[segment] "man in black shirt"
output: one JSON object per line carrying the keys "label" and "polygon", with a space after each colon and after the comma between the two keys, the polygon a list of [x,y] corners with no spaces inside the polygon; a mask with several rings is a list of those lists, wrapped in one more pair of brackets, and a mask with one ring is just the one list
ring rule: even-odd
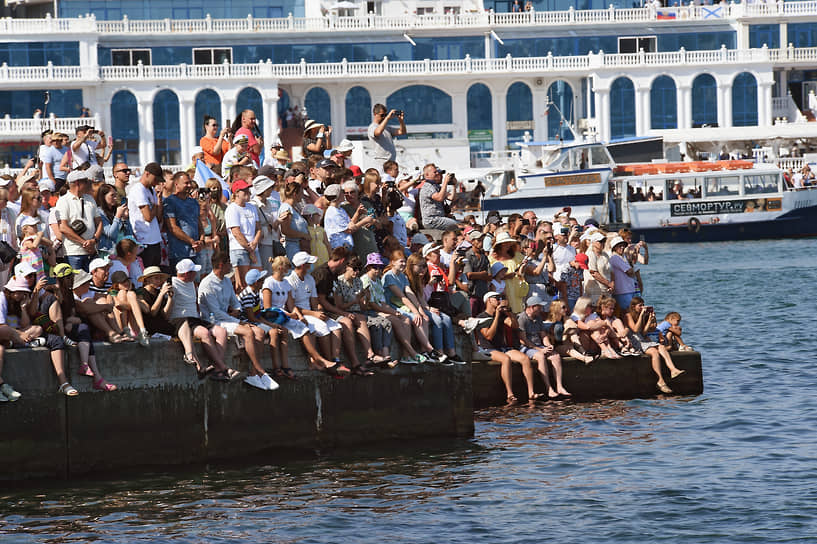
{"label": "man in black shirt", "polygon": [[501,362],[501,377],[506,388],[507,400],[510,404],[517,400],[513,393],[512,386],[512,361],[521,364],[528,388],[528,399],[533,400],[539,399],[545,395],[534,393],[534,371],[529,357],[520,351],[519,326],[516,317],[511,310],[505,296],[494,291],[490,291],[484,295],[485,311],[477,316],[481,322],[476,331],[478,345],[490,352],[491,360]]}

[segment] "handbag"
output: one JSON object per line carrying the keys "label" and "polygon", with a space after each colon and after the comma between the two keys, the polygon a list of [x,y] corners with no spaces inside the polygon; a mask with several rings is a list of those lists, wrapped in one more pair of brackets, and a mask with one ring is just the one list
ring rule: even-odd
{"label": "handbag", "polygon": [[452,317],[457,316],[457,311],[452,305],[449,292],[443,291],[433,291],[430,296],[428,301],[428,305],[439,310],[444,313]]}
{"label": "handbag", "polygon": [[7,264],[13,261],[17,255],[17,253],[10,244],[4,241],[0,241],[0,260],[3,264]]}
{"label": "handbag", "polygon": [[73,219],[69,224],[70,228],[79,236],[81,236],[87,231],[87,226],[84,220],[84,198],[80,196],[81,208],[81,215],[82,219]]}

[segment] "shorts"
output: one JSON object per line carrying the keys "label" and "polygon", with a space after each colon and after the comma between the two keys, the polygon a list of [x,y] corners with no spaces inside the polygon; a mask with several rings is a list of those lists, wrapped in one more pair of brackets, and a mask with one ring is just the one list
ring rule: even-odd
{"label": "shorts", "polygon": [[543,348],[539,347],[532,348],[530,347],[526,347],[522,346],[519,350],[520,351],[527,356],[531,358],[533,358],[536,354],[541,352]]}
{"label": "shorts", "polygon": [[305,316],[310,332],[315,333],[317,336],[322,337],[329,334],[333,331],[341,329],[342,327],[338,322],[333,319],[328,319],[323,321],[314,316],[309,315]]}
{"label": "shorts", "polygon": [[229,335],[235,335],[235,332],[239,325],[242,323],[237,321],[234,322],[232,321],[222,322],[215,323],[220,326],[226,330]]}
{"label": "shorts", "polygon": [[[231,266],[253,266],[250,260],[249,252],[243,249],[229,251]],[[255,252],[256,262],[255,266],[261,266],[260,254],[256,248]]]}
{"label": "shorts", "polygon": [[180,328],[187,321],[192,332],[196,327],[200,326],[204,327],[209,330],[214,326],[214,324],[195,317],[188,317],[186,318],[173,318],[170,322],[174,329],[174,335],[177,336]]}

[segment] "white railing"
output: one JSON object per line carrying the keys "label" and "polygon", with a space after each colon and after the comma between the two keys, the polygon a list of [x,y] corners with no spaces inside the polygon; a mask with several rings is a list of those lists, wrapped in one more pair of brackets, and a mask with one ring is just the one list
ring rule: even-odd
{"label": "white railing", "polygon": [[6,135],[23,136],[34,136],[38,139],[43,131],[49,129],[55,132],[61,132],[73,136],[77,127],[81,125],[86,125],[97,126],[100,119],[96,116],[84,118],[57,118],[53,116],[42,118],[11,118],[7,113],[6,117],[0,118],[0,136]]}
{"label": "white railing", "polygon": [[789,94],[784,97],[774,97],[772,100],[772,114],[776,121],[780,118],[780,122],[791,122],[798,123],[807,122],[807,120],[798,108],[791,95]]}
{"label": "white railing", "polygon": [[742,17],[767,18],[810,16],[817,16],[817,0],[789,2],[768,2],[699,6],[668,7],[656,9],[650,5],[642,8],[575,10],[510,13],[474,12],[456,14],[404,15],[364,15],[348,17],[329,16],[312,18],[290,16],[281,18],[255,18],[250,15],[240,19],[213,19],[209,15],[203,19],[183,20],[132,20],[126,17],[118,21],[97,21],[93,15],[84,18],[0,19],[0,31],[3,35],[20,34],[86,33],[113,34],[143,34],[194,33],[221,34],[255,32],[286,33],[353,31],[474,28],[568,25],[628,24],[648,22],[658,24],[671,24],[675,21],[704,20],[735,20]]}

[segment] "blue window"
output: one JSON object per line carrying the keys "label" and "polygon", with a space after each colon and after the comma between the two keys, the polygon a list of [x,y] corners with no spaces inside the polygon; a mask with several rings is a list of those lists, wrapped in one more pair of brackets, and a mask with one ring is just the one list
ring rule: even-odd
{"label": "blue window", "polygon": [[246,87],[240,91],[236,101],[236,120],[244,110],[251,110],[255,113],[258,126],[260,130],[263,130],[263,104],[261,94],[257,89],[250,87]]}
{"label": "blue window", "polygon": [[790,43],[797,48],[812,47],[817,46],[817,23],[789,23],[787,29],[788,44]]}
{"label": "blue window", "polygon": [[452,122],[452,100],[450,95],[434,87],[423,85],[413,85],[401,89],[391,94],[387,99],[387,108],[405,111],[405,119],[408,124],[447,124]]}
{"label": "blue window", "polygon": [[209,116],[213,117],[218,121],[219,129],[223,128],[223,121],[221,118],[221,104],[219,96],[213,89],[204,89],[197,94],[195,100],[195,114],[194,125],[196,128],[196,141],[199,141],[204,135],[204,117]]}
{"label": "blue window", "polygon": [[155,96],[153,104],[154,140],[155,148],[155,161],[163,165],[181,164],[180,141],[179,105],[178,96],[171,90],[162,90]]}
{"label": "blue window", "polygon": [[322,87],[314,87],[308,91],[304,100],[304,105],[308,118],[315,120],[325,125],[332,125],[331,112],[331,104],[329,95]]}
{"label": "blue window", "polygon": [[719,49],[724,45],[729,49],[736,49],[736,33],[733,31],[726,31],[722,32],[712,32],[669,34],[663,34],[658,36],[657,45],[658,52],[668,52],[677,51],[680,47],[684,47],[687,51],[700,50],[714,50]]}
{"label": "blue window", "polygon": [[492,98],[490,89],[485,84],[477,83],[469,88],[467,94],[467,121],[468,135],[471,152],[493,150]]}
{"label": "blue window", "polygon": [[749,47],[754,48],[761,48],[764,44],[771,48],[779,48],[780,44],[780,32],[779,25],[773,25],[751,25],[749,29]]}
{"label": "blue window", "polygon": [[134,95],[128,91],[119,91],[113,96],[110,107],[110,118],[117,121],[112,123],[113,153],[113,164],[120,162],[135,164],[141,164],[139,153],[139,121],[137,101]]}
{"label": "blue window", "polygon": [[530,88],[527,84],[520,82],[516,82],[507,90],[506,99],[507,121],[511,124],[507,131],[507,142],[509,145],[515,142],[519,142],[523,140],[524,133],[528,132],[532,135],[534,126],[533,119],[533,114],[532,93]]}
{"label": "blue window", "polygon": [[78,89],[60,90],[49,90],[50,96],[49,105],[45,107],[45,89],[41,90],[28,90],[0,91],[0,118],[7,114],[14,118],[31,118],[35,110],[39,108],[48,116],[52,113],[58,117],[79,117],[83,102],[82,91]]}
{"label": "blue window", "polygon": [[49,61],[56,66],[74,66],[79,65],[79,47],[78,42],[19,42],[15,43],[0,43],[0,63],[5,63],[11,66],[45,66]]}
{"label": "blue window", "polygon": [[281,123],[281,128],[286,128],[286,118],[287,112],[290,107],[290,99],[288,93],[284,89],[278,88],[278,94],[279,98],[277,103],[278,115],[279,122]]}
{"label": "blue window", "polygon": [[[548,87],[548,97],[550,101],[555,107],[548,106],[547,117],[547,140],[573,140],[574,136],[572,132],[565,122],[572,124],[574,120],[574,111],[573,92],[571,86],[566,82],[562,80],[558,80]],[[561,111],[560,115],[556,108]]]}
{"label": "blue window", "polygon": [[713,126],[717,126],[718,117],[717,106],[717,85],[715,80],[710,74],[701,74],[694,79],[692,87],[692,124],[693,128],[698,128],[706,125]]}
{"label": "blue window", "polygon": [[756,78],[752,74],[744,72],[738,75],[734,80],[732,88],[732,107],[733,117],[732,122],[733,126],[758,126],[758,98]]}
{"label": "blue window", "polygon": [[303,17],[305,13],[304,0],[274,0],[267,2],[260,0],[234,0],[230,2],[219,0],[175,0],[171,2],[164,0],[62,0],[59,4],[59,17],[73,17],[93,13],[99,20],[119,20],[125,14],[131,19],[161,19],[165,18],[184,19],[201,19],[208,13],[214,18],[243,18],[250,14],[257,17],[276,17],[285,16],[290,12],[297,17]]}
{"label": "blue window", "polygon": [[650,125],[652,129],[674,129],[678,127],[677,116],[677,90],[674,80],[668,76],[660,76],[654,80],[650,92],[650,107],[651,123]]}
{"label": "blue window", "polygon": [[635,122],[635,99],[634,86],[631,80],[625,77],[620,77],[613,82],[610,91],[610,134],[611,140],[622,138],[632,137],[636,135]]}
{"label": "blue window", "polygon": [[371,122],[372,118],[371,111],[372,107],[370,94],[367,89],[357,86],[352,88],[347,92],[345,100],[346,124],[347,127],[367,127]]}

